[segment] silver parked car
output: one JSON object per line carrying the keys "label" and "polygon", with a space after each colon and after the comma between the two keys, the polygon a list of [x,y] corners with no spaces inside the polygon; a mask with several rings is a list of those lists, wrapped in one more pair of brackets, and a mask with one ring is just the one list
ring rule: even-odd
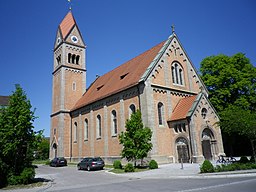
{"label": "silver parked car", "polygon": [[105,165],[104,161],[99,157],[88,157],[84,158],[81,162],[79,162],[77,166],[78,170],[85,170],[85,169],[89,171],[99,169],[103,169]]}

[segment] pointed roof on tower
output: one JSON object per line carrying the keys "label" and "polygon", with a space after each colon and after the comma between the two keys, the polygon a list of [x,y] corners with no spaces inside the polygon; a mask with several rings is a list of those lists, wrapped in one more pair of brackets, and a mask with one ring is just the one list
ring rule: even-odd
{"label": "pointed roof on tower", "polygon": [[72,29],[76,23],[75,20],[71,11],[69,11],[67,15],[66,15],[62,21],[59,26],[61,34],[64,40],[67,37],[69,33]]}

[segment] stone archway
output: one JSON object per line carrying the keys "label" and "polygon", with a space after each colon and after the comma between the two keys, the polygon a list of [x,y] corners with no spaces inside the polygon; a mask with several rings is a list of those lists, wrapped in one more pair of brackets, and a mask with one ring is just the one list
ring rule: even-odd
{"label": "stone archway", "polygon": [[176,144],[176,148],[177,152],[178,161],[180,164],[182,160],[183,163],[189,163],[190,158],[189,153],[189,149],[187,139],[186,139],[183,137],[179,137],[178,139],[177,137],[175,144]]}
{"label": "stone archway", "polygon": [[216,141],[213,133],[209,128],[205,128],[202,133],[201,137],[202,141],[202,151],[204,158],[208,160],[212,160],[212,159],[214,156],[216,152]]}
{"label": "stone archway", "polygon": [[57,144],[55,143],[54,142],[52,146],[54,153],[54,157],[57,157]]}

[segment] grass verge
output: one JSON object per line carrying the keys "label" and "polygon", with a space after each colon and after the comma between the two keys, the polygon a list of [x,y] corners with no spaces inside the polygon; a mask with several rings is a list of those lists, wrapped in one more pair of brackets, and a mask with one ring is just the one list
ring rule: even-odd
{"label": "grass verge", "polygon": [[[113,169],[108,172],[110,172],[118,174],[127,173],[129,172],[125,172],[124,169]],[[148,168],[135,168],[134,172],[141,172],[151,170]]]}

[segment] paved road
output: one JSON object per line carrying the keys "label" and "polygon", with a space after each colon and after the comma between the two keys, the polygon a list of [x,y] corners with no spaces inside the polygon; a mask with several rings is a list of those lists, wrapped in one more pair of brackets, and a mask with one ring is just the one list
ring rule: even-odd
{"label": "paved road", "polygon": [[256,186],[256,173],[242,174],[239,171],[238,174],[227,175],[225,174],[218,175],[213,174],[199,175],[199,165],[195,164],[185,164],[182,170],[178,164],[171,164],[167,165],[161,165],[159,169],[144,172],[136,173],[121,174],[117,175],[108,173],[104,170],[91,172],[85,171],[79,171],[73,166],[55,168],[47,166],[39,166],[36,170],[36,177],[47,179],[49,180],[44,186],[39,188],[14,190],[18,192],[28,192],[59,191],[70,191],[74,192],[87,191],[93,192],[100,191],[116,191],[129,192],[127,191],[142,192],[146,191],[149,192],[161,191],[176,192],[202,191],[217,192],[226,191],[239,192],[237,191],[255,192]]}
{"label": "paved road", "polygon": [[[84,186],[72,188],[72,192],[80,192],[84,191],[97,192],[101,191],[122,192],[182,192],[213,192],[255,192],[256,186],[256,177],[250,179],[246,178],[215,179],[217,178],[212,179],[206,178],[208,179],[141,179],[122,182],[118,182],[109,184],[98,185],[88,186]],[[56,190],[59,191],[66,192],[71,191],[71,188],[67,189]]]}

